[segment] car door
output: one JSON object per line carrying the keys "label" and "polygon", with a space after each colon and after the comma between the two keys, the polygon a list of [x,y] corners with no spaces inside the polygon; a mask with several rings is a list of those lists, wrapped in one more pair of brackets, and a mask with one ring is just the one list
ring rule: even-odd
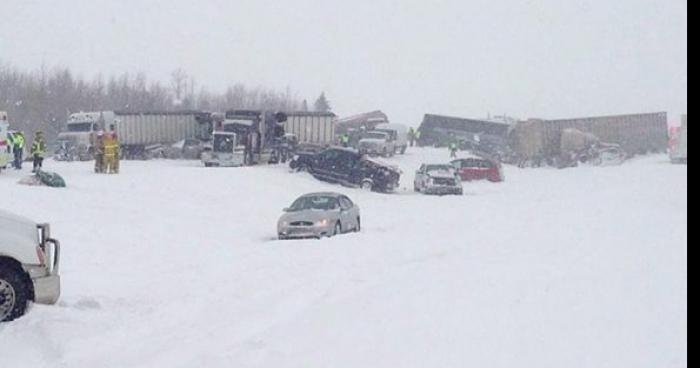
{"label": "car door", "polygon": [[463,160],[459,159],[461,160],[455,160],[451,161],[451,164],[455,169],[461,180],[466,180],[463,171]]}
{"label": "car door", "polygon": [[461,175],[462,179],[466,181],[478,180],[480,176],[479,167],[478,161],[470,158],[471,159],[465,159],[462,164]]}
{"label": "car door", "polygon": [[333,181],[333,170],[335,166],[335,162],[337,157],[337,150],[327,150],[319,154],[317,161],[312,168],[312,174],[324,180]]}
{"label": "car door", "polygon": [[338,199],[340,207],[340,216],[341,226],[344,232],[355,227],[356,221],[355,217],[353,216],[352,209],[352,205],[346,197],[339,197]]}
{"label": "car door", "polygon": [[478,174],[479,180],[486,180],[491,178],[492,168],[490,163],[486,160],[484,160],[480,159],[479,161],[478,159]]}

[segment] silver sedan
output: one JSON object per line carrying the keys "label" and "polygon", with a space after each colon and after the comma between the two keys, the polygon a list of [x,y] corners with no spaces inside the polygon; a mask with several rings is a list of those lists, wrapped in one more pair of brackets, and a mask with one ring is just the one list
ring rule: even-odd
{"label": "silver sedan", "polygon": [[284,209],[284,213],[279,220],[277,228],[279,239],[312,238],[328,237],[349,232],[359,232],[361,228],[360,208],[346,196],[338,193],[311,193],[300,197],[288,208]]}

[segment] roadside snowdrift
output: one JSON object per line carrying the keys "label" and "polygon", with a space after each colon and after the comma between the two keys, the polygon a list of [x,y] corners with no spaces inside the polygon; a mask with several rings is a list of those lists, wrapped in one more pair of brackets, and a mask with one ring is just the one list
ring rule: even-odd
{"label": "roadside snowdrift", "polygon": [[[63,175],[71,185],[63,190],[16,185],[20,173],[0,173],[2,207],[36,220],[51,221],[54,235],[63,242],[63,296],[58,307],[34,306],[26,318],[0,326],[0,367],[613,367],[687,367],[687,167],[669,165],[665,156],[637,159],[618,167],[579,168],[567,170],[506,168],[506,183],[466,183],[464,197],[428,197],[411,193],[413,174],[422,162],[447,161],[448,152],[426,149],[385,160],[403,169],[402,190],[391,196],[317,182],[307,174],[291,174],[282,166],[228,169],[204,169],[194,162],[123,162],[121,176],[94,175],[90,163],[64,164],[48,161],[46,167]],[[275,241],[277,217],[298,195],[323,189],[347,193],[362,208],[363,232],[325,240]]]}

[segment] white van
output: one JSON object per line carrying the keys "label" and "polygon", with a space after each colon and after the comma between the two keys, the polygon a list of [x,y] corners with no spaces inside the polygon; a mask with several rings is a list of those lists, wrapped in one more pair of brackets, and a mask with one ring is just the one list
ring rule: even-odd
{"label": "white van", "polygon": [[408,128],[404,125],[401,124],[387,123],[376,125],[374,130],[388,133],[394,141],[395,153],[405,154],[406,150],[408,146]]}

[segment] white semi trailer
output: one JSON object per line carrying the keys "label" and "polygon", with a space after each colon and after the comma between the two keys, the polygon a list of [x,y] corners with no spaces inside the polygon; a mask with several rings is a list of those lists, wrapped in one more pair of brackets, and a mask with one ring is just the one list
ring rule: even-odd
{"label": "white semi trailer", "polygon": [[287,120],[284,124],[285,133],[295,135],[299,143],[305,144],[331,145],[335,143],[336,135],[336,125],[337,119],[335,114],[323,112],[287,112]]}
{"label": "white semi trailer", "polygon": [[76,113],[70,115],[66,124],[66,128],[58,137],[60,157],[70,160],[76,159],[89,160],[94,157],[96,135],[101,131],[108,132],[114,127],[119,137],[123,157],[129,159],[145,159],[151,157],[154,152],[160,152],[165,147],[187,139],[197,139],[208,135],[206,126],[198,122],[197,117],[202,113],[195,111],[161,112],[136,112],[103,111],[99,112]]}

